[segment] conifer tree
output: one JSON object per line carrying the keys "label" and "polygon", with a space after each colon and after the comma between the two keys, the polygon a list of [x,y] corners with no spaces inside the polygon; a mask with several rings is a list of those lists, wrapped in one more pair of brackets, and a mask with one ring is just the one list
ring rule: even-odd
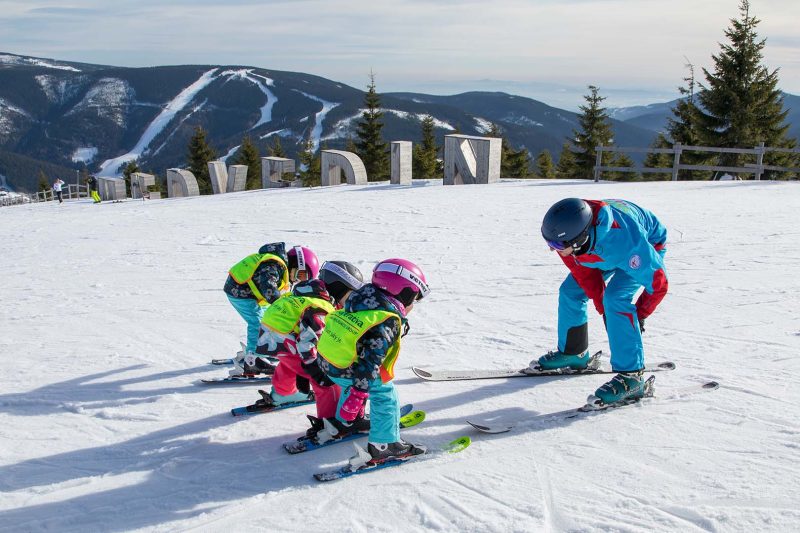
{"label": "conifer tree", "polygon": [[39,174],[38,179],[37,190],[41,192],[50,189],[50,182],[48,177],[42,169],[39,169]]}
{"label": "conifer tree", "polygon": [[363,161],[369,181],[376,181],[387,179],[390,173],[390,167],[387,143],[383,141],[382,136],[383,123],[381,119],[383,115],[380,106],[380,98],[376,90],[374,73],[370,73],[370,81],[364,100],[365,110],[362,114],[362,119],[357,122],[356,129],[358,140],[356,144],[357,154]]}
{"label": "conifer tree", "polygon": [[345,151],[347,151],[353,153],[358,153],[358,148],[352,136],[348,136],[348,138],[345,147]]}
{"label": "conifer tree", "polygon": [[[596,162],[596,146],[601,145],[609,145],[613,138],[608,115],[601,104],[605,97],[599,96],[599,90],[595,85],[588,86],[590,93],[584,97],[588,105],[580,106],[581,113],[578,118],[582,130],[573,132],[576,149],[573,154],[575,159],[575,178],[589,178],[593,176]],[[605,167],[610,159],[609,153],[604,152],[601,162]]]}
{"label": "conifer tree", "polygon": [[286,158],[287,156],[282,146],[280,138],[278,135],[275,135],[273,141],[272,145],[268,147],[269,156],[273,157],[277,157]]}
{"label": "conifer tree", "polygon": [[239,149],[235,164],[248,166],[245,190],[261,189],[261,160],[259,150],[252,142],[250,136],[245,136]]}
{"label": "conifer tree", "polygon": [[[641,181],[641,175],[637,172],[612,171],[607,173],[606,179],[616,181]],[[611,158],[609,164],[610,166],[619,167],[634,167],[635,165],[634,161],[626,154],[619,152],[615,152]]]}
{"label": "conifer tree", "polygon": [[536,166],[538,174],[541,178],[550,179],[555,178],[556,174],[553,159],[548,149],[543,149],[536,158]]}
{"label": "conifer tree", "polygon": [[[755,29],[760,20],[751,15],[749,1],[741,0],[739,6],[740,18],[731,20],[731,25],[724,31],[729,42],[721,45],[721,53],[712,56],[714,67],[713,72],[703,69],[707,84],[698,95],[701,110],[699,114],[698,132],[705,145],[721,147],[753,147],[762,142],[771,147],[794,148],[796,140],[788,137],[788,126],[785,122],[788,111],[784,109],[782,95],[778,87],[778,70],[769,71],[762,63],[766,39],[759,39]],[[764,164],[791,166],[795,159],[794,155],[772,152],[765,155]],[[752,156],[740,154],[721,154],[720,165],[739,166],[753,160]]]}
{"label": "conifer tree", "polygon": [[[674,156],[668,153],[648,153],[644,161],[644,167],[651,168],[669,168],[673,166]],[[672,145],[663,133],[659,133],[654,141],[651,143],[650,148],[671,148]],[[671,180],[671,173],[648,173],[642,178],[655,181],[662,180]]]}
{"label": "conifer tree", "polygon": [[434,132],[434,120],[432,116],[426,114],[421,123],[422,138],[420,143],[414,146],[412,160],[413,176],[416,178],[423,178],[428,179],[437,177],[438,173],[444,169],[438,158],[439,147],[436,144]]}
{"label": "conifer tree", "polygon": [[[690,73],[684,79],[686,85],[678,88],[683,96],[672,110],[673,117],[668,118],[667,133],[674,143],[680,143],[685,146],[695,146],[704,144],[698,133],[698,124],[700,111],[697,105],[696,82],[693,64],[687,60],[686,66]],[[717,158],[716,154],[706,152],[686,151],[681,154],[681,163],[690,165],[713,164]],[[678,179],[706,179],[712,175],[709,171],[701,171],[679,170]],[[672,160],[668,166],[672,166]]]}
{"label": "conifer tree", "polygon": [[304,186],[309,187],[320,185],[321,181],[320,164],[320,158],[315,156],[314,145],[313,139],[309,136],[304,142],[301,150],[298,155],[300,163],[300,168],[299,175]]}
{"label": "conifer tree", "polygon": [[212,191],[208,166],[208,162],[215,160],[217,156],[215,151],[208,144],[206,138],[206,132],[202,127],[197,126],[191,139],[188,148],[188,168],[194,175],[197,180],[200,194],[211,194]]}
{"label": "conifer tree", "polygon": [[125,181],[127,194],[132,197],[131,184],[131,175],[134,173],[140,172],[140,168],[136,159],[134,159],[125,163],[122,173],[123,177]]}
{"label": "conifer tree", "polygon": [[555,170],[556,178],[561,179],[570,179],[576,177],[576,162],[573,150],[572,149],[570,143],[565,142],[562,147],[558,162]]}

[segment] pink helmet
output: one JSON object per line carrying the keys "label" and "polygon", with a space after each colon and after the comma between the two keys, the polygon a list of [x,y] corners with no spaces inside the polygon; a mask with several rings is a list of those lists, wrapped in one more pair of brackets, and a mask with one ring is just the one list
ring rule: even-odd
{"label": "pink helmet", "polygon": [[289,268],[296,268],[299,270],[297,271],[304,270],[308,272],[308,279],[316,278],[320,270],[320,263],[316,254],[309,248],[302,246],[294,246],[287,254],[289,262]]}
{"label": "pink helmet", "polygon": [[392,258],[381,261],[374,267],[371,281],[374,285],[395,297],[402,303],[407,306],[423,298],[430,292],[423,272],[416,264],[404,259]]}

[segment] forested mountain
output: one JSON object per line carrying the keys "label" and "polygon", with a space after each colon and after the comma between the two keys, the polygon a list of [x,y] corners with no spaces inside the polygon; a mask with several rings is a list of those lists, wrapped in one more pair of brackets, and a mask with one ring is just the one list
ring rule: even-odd
{"label": "forested mountain", "polygon": [[[0,54],[0,151],[0,166],[10,153],[73,169],[86,165],[90,171],[108,175],[118,174],[120,165],[135,158],[142,169],[163,175],[167,168],[185,165],[189,140],[197,125],[207,130],[209,142],[221,158],[232,155],[245,137],[249,135],[263,156],[277,135],[289,157],[296,157],[304,142],[311,137],[316,147],[344,148],[350,138],[355,138],[355,127],[364,105],[364,91],[319,76],[242,66],[189,65],[142,68],[126,68],[76,63]],[[428,113],[435,119],[435,134],[440,145],[447,133],[484,134],[495,122],[513,148],[526,148],[534,156],[545,148],[557,156],[564,141],[578,126],[575,113],[551,107],[532,99],[502,93],[474,92],[451,96],[435,96],[411,93],[381,93],[385,140],[421,140],[421,119]],[[615,141],[625,145],[648,146],[654,137],[654,132],[614,121]],[[6,174],[10,185],[24,191],[35,188],[36,177],[13,170]]]}

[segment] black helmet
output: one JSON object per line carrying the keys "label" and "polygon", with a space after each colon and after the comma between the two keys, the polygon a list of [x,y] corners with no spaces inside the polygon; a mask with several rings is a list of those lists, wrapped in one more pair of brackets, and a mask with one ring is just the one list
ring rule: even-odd
{"label": "black helmet", "polygon": [[318,279],[323,281],[327,287],[329,294],[333,297],[335,302],[340,303],[342,298],[350,291],[360,288],[363,283],[363,276],[359,269],[349,262],[343,261],[325,261],[321,267],[318,275]]}
{"label": "black helmet", "polygon": [[587,242],[593,217],[591,208],[586,201],[578,198],[566,198],[552,205],[545,215],[541,227],[542,236],[553,249],[562,250],[571,246],[577,250]]}

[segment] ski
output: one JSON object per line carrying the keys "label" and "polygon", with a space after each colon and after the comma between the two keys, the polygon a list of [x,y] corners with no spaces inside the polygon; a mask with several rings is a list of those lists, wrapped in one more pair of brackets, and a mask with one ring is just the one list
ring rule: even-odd
{"label": "ski", "polygon": [[234,360],[231,358],[224,358],[220,359],[212,359],[210,363],[212,365],[230,365],[234,364]]}
{"label": "ski", "polygon": [[230,413],[234,416],[240,416],[265,413],[304,405],[315,404],[315,398],[309,398],[311,399],[300,401],[290,402],[274,405],[268,405],[260,401],[247,406],[232,408]]}
{"label": "ski", "polygon": [[200,380],[203,384],[213,385],[236,384],[272,382],[272,375],[241,375],[239,376],[230,376],[219,378],[208,378]]}
{"label": "ski", "polygon": [[[486,424],[478,423],[466,420],[472,427],[484,433],[495,434],[508,432],[520,426],[529,426],[552,421],[566,420],[609,411],[632,405],[649,403],[654,397],[654,385],[655,376],[650,376],[646,383],[646,392],[644,398],[630,400],[607,405],[594,406],[587,404],[581,407],[539,415],[529,419],[510,424],[506,423]],[[703,383],[680,388],[674,391],[672,395],[660,399],[665,400],[683,397],[702,392],[709,392],[719,388],[719,383],[714,381]]]}
{"label": "ski", "polygon": [[[466,449],[471,443],[471,439],[465,435],[448,443],[437,450],[418,455],[400,459],[393,459],[375,464],[371,464],[367,462],[356,464],[349,463],[345,466],[331,471],[316,473],[313,476],[317,481],[326,482],[362,474],[385,468],[403,465],[409,463],[414,463],[432,459],[446,453],[457,453]],[[367,452],[355,445],[359,455],[356,457],[368,457]]]}
{"label": "ski", "polygon": [[[615,374],[614,370],[599,368],[591,368],[584,370],[571,370],[567,369],[551,370],[535,370],[530,368],[516,369],[474,370],[445,370],[441,371],[427,370],[412,366],[412,370],[417,377],[427,381],[446,381],[513,378],[522,377],[578,376],[604,374]],[[666,361],[646,366],[644,372],[668,371],[675,370],[676,364],[670,361]],[[599,358],[602,352],[597,352],[591,358],[599,366]]]}
{"label": "ski", "polygon": [[[357,439],[368,435],[368,433],[356,432],[340,438],[318,443],[304,436],[292,441],[287,442],[283,444],[284,449],[291,454],[297,454],[340,443]],[[425,412],[418,410],[413,412],[413,405],[408,404],[401,407],[400,412],[401,416],[400,421],[400,428],[403,429],[415,426],[421,423],[425,420]]]}

